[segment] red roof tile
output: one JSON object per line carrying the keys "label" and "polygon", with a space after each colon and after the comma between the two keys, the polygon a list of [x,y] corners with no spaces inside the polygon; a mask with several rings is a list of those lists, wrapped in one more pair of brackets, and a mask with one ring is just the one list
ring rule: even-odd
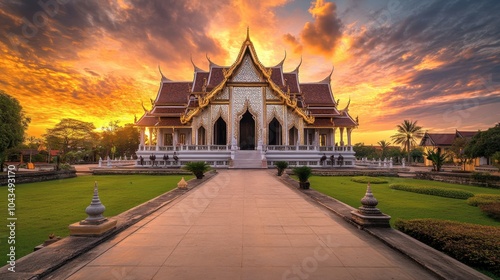
{"label": "red roof tile", "polygon": [[280,67],[273,67],[272,70],[271,76],[271,80],[279,87],[283,89],[282,71]]}
{"label": "red roof tile", "polygon": [[216,86],[222,82],[224,78],[224,76],[222,72],[223,67],[212,67],[211,69],[210,78],[208,82],[208,85],[212,88]]}
{"label": "red roof tile", "polygon": [[157,125],[158,126],[185,126],[180,122],[180,118],[178,117],[172,117],[168,118],[161,118]]}
{"label": "red roof tile", "polygon": [[148,113],[147,113],[137,121],[136,125],[139,126],[153,126],[158,122],[158,118],[153,116]]}
{"label": "red roof tile", "polygon": [[290,91],[291,93],[295,93],[299,92],[298,78],[296,73],[284,73],[283,76],[285,80],[286,78],[286,84],[290,87]]}
{"label": "red roof tile", "polygon": [[326,115],[324,114],[333,115],[339,115],[339,113],[336,109],[332,107],[333,108],[310,108],[309,111],[310,111],[312,115]]}
{"label": "red roof tile", "polygon": [[333,121],[336,127],[352,127],[356,126],[356,123],[348,117],[344,117],[340,118],[334,118]]}
{"label": "red roof tile", "polygon": [[451,146],[455,138],[455,134],[449,133],[425,133],[423,139],[422,137],[421,145],[424,146]]}
{"label": "red roof tile", "polygon": [[465,138],[471,138],[475,136],[478,132],[479,131],[459,131],[457,130],[456,132],[458,136]]}
{"label": "red roof tile", "polygon": [[155,115],[174,114],[179,115],[185,112],[185,108],[168,108],[154,107],[152,111],[151,110],[151,114]]}
{"label": "red roof tile", "polygon": [[316,118],[314,123],[311,125],[306,126],[309,127],[317,127],[315,128],[322,127],[329,127],[333,128],[334,124],[332,123],[330,118]]}
{"label": "red roof tile", "polygon": [[300,86],[302,94],[305,98],[305,104],[334,104],[333,96],[330,91],[329,84],[323,83],[313,83],[309,84],[301,84]]}
{"label": "red roof tile", "polygon": [[202,91],[202,87],[204,83],[204,79],[207,79],[207,84],[208,86],[208,82],[209,72],[196,72],[195,77],[194,83],[193,92],[200,92]]}
{"label": "red roof tile", "polygon": [[189,94],[188,89],[190,89],[190,82],[164,82],[161,91],[155,103],[165,104],[163,103],[183,104],[187,104]]}

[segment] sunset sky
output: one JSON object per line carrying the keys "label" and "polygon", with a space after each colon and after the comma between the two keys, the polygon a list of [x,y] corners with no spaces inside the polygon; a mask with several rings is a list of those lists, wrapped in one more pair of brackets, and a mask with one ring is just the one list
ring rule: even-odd
{"label": "sunset sky", "polygon": [[434,132],[454,132],[456,128],[463,130],[483,130],[500,122],[500,1],[362,1],[237,0],[184,1],[172,0],[55,0],[25,1],[5,0],[0,3],[0,89],[17,98],[32,121],[27,135],[39,137],[63,118],[73,118],[92,122],[99,128],[116,119],[123,125],[143,115],[142,102],[149,108],[149,99],[155,99],[160,82],[159,65],[166,77],[176,80],[192,80],[194,70],[189,57],[202,69],[208,69],[206,55],[218,65],[232,65],[246,34],[247,25],[261,62],[266,66],[273,66],[283,59],[286,50],[285,72],[295,69],[302,57],[303,61],[300,71],[300,82],[320,81],[335,67],[331,82],[335,100],[340,99],[340,109],[351,99],[350,114],[359,117],[360,126],[353,134],[353,143],[373,144],[381,140],[390,140],[396,126],[405,119],[416,120],[426,130]]}

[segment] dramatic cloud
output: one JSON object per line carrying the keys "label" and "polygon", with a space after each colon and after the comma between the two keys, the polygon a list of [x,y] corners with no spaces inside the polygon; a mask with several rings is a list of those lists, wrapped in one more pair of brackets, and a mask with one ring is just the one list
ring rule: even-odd
{"label": "dramatic cloud", "polygon": [[337,46],[339,41],[342,36],[342,22],[337,16],[337,8],[335,3],[331,2],[326,2],[322,0],[316,0],[309,9],[310,14],[314,17],[314,22],[307,22],[300,33],[300,40],[289,33],[285,34],[284,38],[286,42],[293,46],[295,52],[299,52],[303,49],[301,45],[302,44],[306,47],[309,52],[322,54],[327,56],[331,56]]}
{"label": "dramatic cloud", "polygon": [[355,142],[375,143],[384,138],[388,140],[396,125],[405,119],[416,119],[428,130],[484,129],[499,121],[500,85],[500,19],[495,12],[500,10],[500,1],[387,1],[329,1],[319,0],[314,2],[285,0],[258,1],[242,0],[185,1],[165,0],[89,0],[70,1],[56,0],[32,1],[7,0],[0,3],[0,88],[18,99],[32,120],[28,134],[39,136],[61,119],[69,117],[93,122],[98,128],[115,119],[127,124],[142,113],[141,104],[156,96],[159,84],[158,64],[166,76],[175,80],[188,80],[192,78],[191,56],[199,67],[206,69],[206,54],[216,63],[228,65],[234,62],[248,27],[261,62],[268,66],[277,64],[288,49],[285,70],[295,69],[302,55],[301,82],[317,81],[324,78],[335,64],[332,87],[336,99],[341,99],[341,108],[351,99],[350,114],[359,115],[361,125],[353,135]]}

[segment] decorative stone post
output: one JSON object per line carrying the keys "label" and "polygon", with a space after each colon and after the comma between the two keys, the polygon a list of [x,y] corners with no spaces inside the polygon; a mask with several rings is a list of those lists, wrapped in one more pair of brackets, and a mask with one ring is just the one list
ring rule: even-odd
{"label": "decorative stone post", "polygon": [[102,159],[103,158],[99,157],[99,163],[98,167],[102,167]]}
{"label": "decorative stone post", "polygon": [[94,187],[94,192],[93,197],[90,204],[85,211],[88,216],[85,220],[69,225],[70,235],[87,236],[98,236],[103,234],[111,230],[116,227],[117,221],[115,220],[109,220],[102,215],[105,210],[105,206],[102,204],[98,195],[98,187],[96,181]]}
{"label": "decorative stone post", "polygon": [[351,218],[354,222],[362,227],[390,227],[389,221],[391,217],[387,215],[382,213],[376,206],[378,205],[378,201],[373,195],[371,188],[370,183],[368,183],[367,188],[365,195],[361,200],[362,206],[357,209],[358,210],[351,211]]}
{"label": "decorative stone post", "polygon": [[187,189],[187,187],[188,183],[185,180],[183,176],[179,182],[178,181],[177,187],[180,189]]}

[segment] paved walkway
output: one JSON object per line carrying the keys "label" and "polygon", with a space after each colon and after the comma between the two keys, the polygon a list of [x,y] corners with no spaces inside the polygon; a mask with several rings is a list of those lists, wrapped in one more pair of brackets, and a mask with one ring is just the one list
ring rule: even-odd
{"label": "paved walkway", "polygon": [[119,239],[106,242],[72,263],[65,266],[64,271],[74,271],[69,279],[231,279],[425,279],[435,278],[402,255],[389,248],[376,239],[317,206],[298,192],[287,187],[267,170],[221,170],[217,176],[169,206],[149,217],[120,235]]}

